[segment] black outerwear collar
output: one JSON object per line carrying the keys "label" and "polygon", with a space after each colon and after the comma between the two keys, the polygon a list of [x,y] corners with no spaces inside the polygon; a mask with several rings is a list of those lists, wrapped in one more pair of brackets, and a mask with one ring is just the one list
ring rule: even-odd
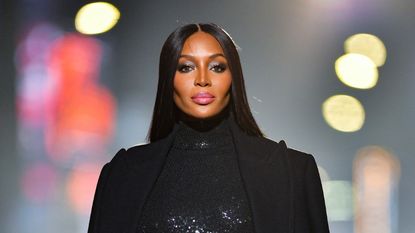
{"label": "black outerwear collar", "polygon": [[[287,148],[284,141],[277,143],[266,138],[254,137],[244,133],[236,123],[231,120],[230,126],[237,155],[241,176],[249,201],[256,233],[292,232],[294,216],[293,195],[293,188],[287,156]],[[175,128],[167,137],[156,142],[143,146],[139,146],[135,149],[129,149],[125,161],[129,171],[117,180],[117,193],[124,193],[121,195],[113,194],[110,198],[118,204],[113,203],[110,215],[113,229],[117,229],[116,225],[130,233],[137,232],[139,218],[145,202],[161,171],[167,154],[172,144],[177,128]],[[100,222],[105,226],[109,223]]]}

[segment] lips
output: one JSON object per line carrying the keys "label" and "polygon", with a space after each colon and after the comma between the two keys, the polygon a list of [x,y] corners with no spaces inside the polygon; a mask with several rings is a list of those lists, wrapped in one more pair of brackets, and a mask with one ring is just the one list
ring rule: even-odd
{"label": "lips", "polygon": [[197,104],[202,105],[206,105],[214,101],[215,98],[216,97],[211,94],[207,92],[200,92],[195,95],[191,97],[192,101]]}

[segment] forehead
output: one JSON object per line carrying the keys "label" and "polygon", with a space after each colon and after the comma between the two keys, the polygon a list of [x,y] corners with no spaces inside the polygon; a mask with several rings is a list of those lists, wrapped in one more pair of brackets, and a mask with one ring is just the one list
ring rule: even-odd
{"label": "forehead", "polygon": [[208,33],[200,31],[198,31],[187,38],[183,46],[182,53],[182,54],[186,54],[196,56],[203,56],[211,54],[219,53],[223,53],[223,50],[219,43],[213,36]]}

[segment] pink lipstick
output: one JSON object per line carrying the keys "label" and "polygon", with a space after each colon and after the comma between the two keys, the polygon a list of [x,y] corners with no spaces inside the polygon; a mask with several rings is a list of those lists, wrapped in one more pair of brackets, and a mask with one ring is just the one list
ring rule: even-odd
{"label": "pink lipstick", "polygon": [[215,97],[211,94],[207,92],[200,92],[191,97],[193,102],[200,105],[206,105],[212,102],[213,102]]}

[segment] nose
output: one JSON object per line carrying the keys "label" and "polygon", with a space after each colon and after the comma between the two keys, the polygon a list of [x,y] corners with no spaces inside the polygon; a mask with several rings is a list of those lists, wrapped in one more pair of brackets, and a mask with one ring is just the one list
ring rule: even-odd
{"label": "nose", "polygon": [[210,86],[211,84],[210,78],[207,70],[203,69],[201,69],[197,74],[194,81],[194,85],[197,86],[205,87],[206,86]]}

